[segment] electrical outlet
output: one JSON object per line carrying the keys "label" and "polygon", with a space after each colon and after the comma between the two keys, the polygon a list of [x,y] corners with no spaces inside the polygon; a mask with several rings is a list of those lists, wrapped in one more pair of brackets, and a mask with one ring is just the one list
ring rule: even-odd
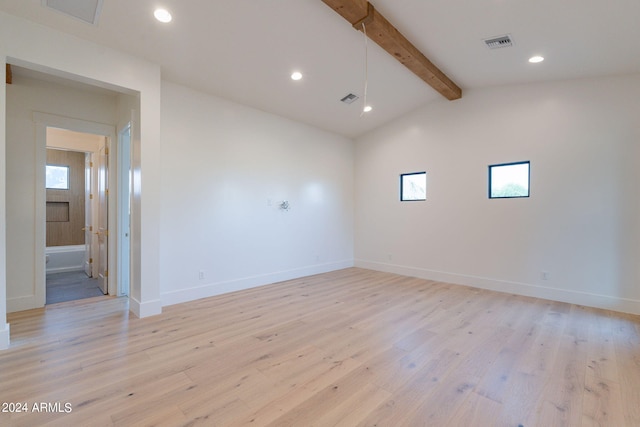
{"label": "electrical outlet", "polygon": [[543,280],[550,280],[551,274],[549,272],[545,271],[544,270],[541,274],[542,281]]}
{"label": "electrical outlet", "polygon": [[202,280],[205,278],[205,272],[202,270],[200,270],[199,273],[199,279]]}

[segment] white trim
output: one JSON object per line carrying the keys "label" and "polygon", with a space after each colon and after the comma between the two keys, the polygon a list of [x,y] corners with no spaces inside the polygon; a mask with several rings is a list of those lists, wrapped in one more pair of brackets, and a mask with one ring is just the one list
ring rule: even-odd
{"label": "white trim", "polygon": [[129,299],[129,311],[139,318],[143,318],[161,314],[162,310],[162,305],[161,300],[157,300],[149,301],[142,303],[135,298],[130,296]]}
{"label": "white trim", "polygon": [[107,124],[78,119],[41,112],[33,112],[33,118],[36,123],[42,123],[46,125],[46,127],[52,127],[70,130],[76,132],[87,133],[102,136],[107,136],[113,139],[115,136],[115,126]]}
{"label": "white trim", "polygon": [[[46,187],[45,183],[46,149],[46,129],[49,124],[46,120],[41,119],[40,113],[34,113],[33,118],[36,129],[35,162],[35,214],[34,237],[34,272],[33,293],[31,306],[9,311],[19,311],[29,309],[44,307],[46,303],[46,256],[45,252],[46,246]],[[27,302],[26,297],[22,302]],[[14,304],[12,301],[12,307],[15,308]]]}
{"label": "white trim", "polygon": [[63,273],[72,272],[84,272],[84,265],[76,265],[78,266],[74,266],[55,268],[46,270],[46,273],[49,274]]}
{"label": "white trim", "polygon": [[38,301],[36,300],[36,296],[32,294],[32,295],[21,296],[15,297],[8,297],[6,301],[7,313],[19,312],[20,311],[30,310],[38,306]]}
{"label": "white trim", "polygon": [[197,287],[167,292],[161,294],[162,305],[167,306],[237,291],[243,290],[298,278],[353,267],[353,260],[346,260],[344,261],[315,265],[289,270],[248,277],[229,281],[212,283]]}
{"label": "white trim", "polygon": [[[7,317],[7,292],[6,253],[7,249],[6,238],[6,165],[7,158],[6,153],[6,89],[5,70],[6,58],[3,46],[0,50],[0,163],[3,171],[0,175],[0,223],[4,225],[0,229],[0,336],[0,350],[8,348],[10,343],[9,324],[6,323]],[[3,39],[5,38],[0,34]]]}
{"label": "white trim", "polygon": [[117,256],[118,276],[117,296],[128,296],[130,293],[131,271],[131,228],[130,223],[131,193],[131,147],[132,119],[121,129],[117,132],[117,155],[118,161],[116,167],[111,170],[116,174],[117,186],[117,216],[118,232],[117,236],[118,246]]}
{"label": "white trim", "polygon": [[4,325],[0,331],[0,350],[4,350],[9,348],[10,342],[10,326],[8,323],[4,323]]}
{"label": "white trim", "polygon": [[357,267],[431,280],[514,294],[604,309],[633,314],[640,315],[640,300],[624,298],[556,288],[544,287],[538,285],[467,275],[431,270],[421,268],[361,260],[355,260],[355,266]]}

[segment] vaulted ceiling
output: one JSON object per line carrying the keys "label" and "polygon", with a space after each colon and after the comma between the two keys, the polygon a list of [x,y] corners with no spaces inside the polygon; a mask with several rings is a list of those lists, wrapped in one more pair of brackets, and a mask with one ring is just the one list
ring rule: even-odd
{"label": "vaulted ceiling", "polygon": [[[171,24],[161,24],[152,17],[158,2],[154,0],[105,0],[97,25],[90,25],[42,6],[41,0],[0,0],[0,10],[161,64],[164,79],[351,137],[360,135],[427,103],[448,101],[376,44],[368,42],[368,102],[374,110],[361,116],[362,98],[349,106],[339,100],[350,92],[363,97],[365,78],[365,37],[321,0],[246,0],[204,1],[164,0],[163,5],[174,15]],[[640,0],[370,0],[376,9],[443,72],[465,91],[489,86],[640,72]],[[505,34],[511,35],[513,46],[491,51],[482,40]],[[526,60],[533,55],[545,56],[545,62],[532,64]],[[295,70],[303,72],[302,81],[292,81],[289,75]]]}

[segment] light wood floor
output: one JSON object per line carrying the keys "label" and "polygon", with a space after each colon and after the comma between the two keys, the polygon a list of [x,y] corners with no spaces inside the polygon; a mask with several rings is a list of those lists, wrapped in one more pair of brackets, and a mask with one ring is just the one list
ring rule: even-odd
{"label": "light wood floor", "polygon": [[[0,353],[0,402],[27,402],[30,413],[0,413],[1,426],[106,426],[110,425],[301,426],[640,426],[640,317],[353,268],[164,308],[162,315],[141,320],[128,316],[125,299],[98,298],[59,304],[10,316],[12,348]],[[31,405],[43,402],[71,404],[71,413],[33,413]]]}

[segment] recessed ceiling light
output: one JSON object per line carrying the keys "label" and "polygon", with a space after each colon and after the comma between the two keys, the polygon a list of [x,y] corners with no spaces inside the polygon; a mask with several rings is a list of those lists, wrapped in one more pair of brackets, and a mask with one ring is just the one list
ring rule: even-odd
{"label": "recessed ceiling light", "polygon": [[364,107],[363,110],[364,112],[368,112],[372,111],[372,106],[368,105]]}
{"label": "recessed ceiling light", "polygon": [[163,23],[167,23],[172,21],[172,16],[170,12],[165,9],[159,8],[154,11],[154,15],[157,20]]}
{"label": "recessed ceiling light", "polygon": [[302,79],[302,73],[297,71],[291,74],[291,79],[297,81]]}
{"label": "recessed ceiling light", "polygon": [[539,63],[543,61],[544,61],[544,57],[540,56],[534,56],[528,59],[530,60],[527,60],[531,63]]}

